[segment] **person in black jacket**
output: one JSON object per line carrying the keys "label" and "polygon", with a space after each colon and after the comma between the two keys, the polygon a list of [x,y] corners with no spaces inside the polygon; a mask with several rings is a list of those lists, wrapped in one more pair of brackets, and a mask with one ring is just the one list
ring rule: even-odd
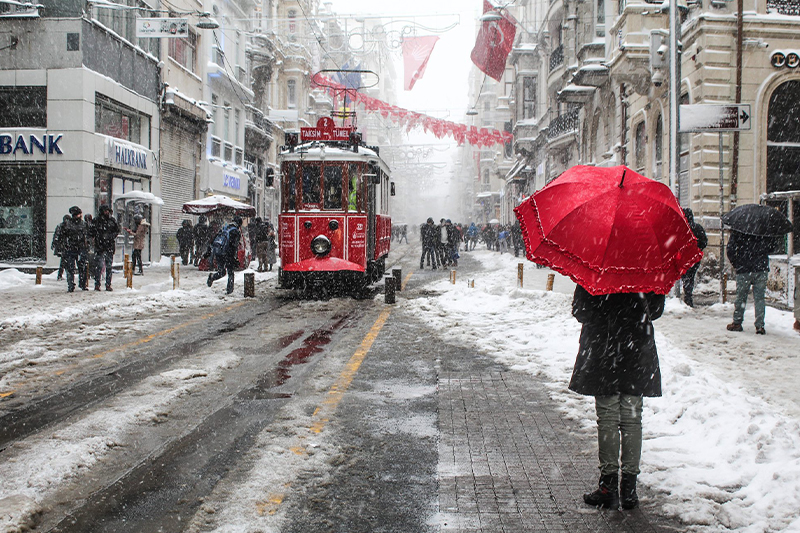
{"label": "person in black jacket", "polygon": [[575,290],[572,306],[572,314],[582,325],[579,350],[570,383],[569,389],[578,393],[595,397],[598,431],[598,452],[600,477],[598,490],[584,495],[584,502],[590,505],[616,509],[621,503],[622,509],[632,509],[638,506],[636,486],[642,447],[642,409],[644,396],[655,397],[661,396],[661,377],[652,321],[660,317],[664,311],[665,296],[652,293],[621,293],[593,296],[579,284]]}
{"label": "person in black jacket", "polygon": [[[693,293],[695,282],[695,277],[700,265],[700,261],[690,268],[681,278],[684,294],[684,301],[688,306],[693,307]],[[707,247],[708,241],[704,228],[699,224],[694,221],[693,211],[689,208],[684,208],[683,211],[691,230],[696,238],[698,248],[702,250]]]}
{"label": "person in black jacket", "polygon": [[193,235],[195,248],[193,262],[194,266],[198,266],[200,260],[207,252],[211,236],[207,218],[205,215],[200,215],[198,222],[193,228]]}
{"label": "person in black jacket", "polygon": [[176,236],[179,246],[179,253],[181,257],[182,263],[184,266],[188,264],[194,243],[194,238],[192,225],[190,220],[187,219],[182,222],[181,228],[177,229]]}
{"label": "person in black jacket", "polygon": [[235,268],[238,264],[238,252],[241,235],[241,227],[243,223],[243,219],[239,216],[235,216],[231,225],[225,227],[220,231],[229,231],[229,236],[226,248],[221,255],[215,254],[218,272],[209,274],[207,284],[210,288],[214,281],[222,278],[227,274],[228,278],[227,283],[227,294],[232,294],[234,287],[234,280]]}
{"label": "person in black jacket", "polygon": [[102,276],[102,271],[104,267],[106,272],[105,281],[105,285],[106,291],[112,291],[112,268],[115,251],[116,239],[120,232],[120,227],[116,220],[112,217],[111,208],[107,205],[102,205],[99,209],[99,214],[93,223],[94,244],[96,259],[95,284],[95,291],[100,291],[100,283]]}
{"label": "person in black jacket", "polygon": [[77,206],[73,206],[68,210],[71,216],[65,223],[62,231],[63,247],[63,257],[67,274],[67,278],[68,292],[74,292],[75,285],[74,280],[76,266],[78,271],[79,283],[80,290],[88,290],[87,283],[86,256],[88,247],[87,240],[87,228],[82,218],[82,210]]}
{"label": "person in black jacket", "polygon": [[432,218],[428,218],[425,224],[421,226],[420,232],[421,238],[422,253],[420,261],[420,270],[424,269],[424,264],[427,256],[428,265],[437,270],[437,256],[436,249],[438,242],[438,228],[435,226]]}
{"label": "person in black jacket", "polygon": [[57,281],[61,281],[63,279],[63,275],[66,265],[63,256],[64,245],[63,238],[63,230],[65,225],[70,218],[70,215],[64,215],[62,222],[56,227],[51,244],[51,248],[54,254],[55,255],[60,257],[60,262],[57,277]]}
{"label": "person in black jacket", "polygon": [[736,297],[733,318],[733,322],[726,327],[730,331],[743,332],[742,324],[748,296],[751,288],[753,292],[755,313],[755,328],[756,334],[765,334],[765,295],[769,269],[769,255],[774,245],[773,238],[769,237],[749,235],[732,230],[727,246],[727,256],[736,272]]}

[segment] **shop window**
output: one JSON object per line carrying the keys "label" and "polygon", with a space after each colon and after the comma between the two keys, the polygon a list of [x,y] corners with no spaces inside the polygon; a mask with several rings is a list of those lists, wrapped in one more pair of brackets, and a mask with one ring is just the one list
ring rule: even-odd
{"label": "shop window", "polygon": [[39,87],[6,86],[0,88],[0,127],[7,128],[47,128],[47,88],[43,86]]}
{"label": "shop window", "polygon": [[96,94],[95,119],[95,129],[97,133],[133,142],[149,148],[150,144],[149,130],[150,126],[150,116],[141,115],[136,111],[111,100],[99,94]]}
{"label": "shop window", "polygon": [[[3,165],[0,174],[0,261],[39,261],[46,259],[46,193],[46,165],[10,164]],[[48,228],[52,231],[56,228]]]}
{"label": "shop window", "polygon": [[342,209],[342,167],[338,165],[326,165],[324,169],[324,194],[323,209],[339,210]]}
{"label": "shop window", "polygon": [[196,33],[190,29],[187,37],[179,38],[173,38],[167,39],[169,42],[168,55],[183,67],[192,72],[196,72],[196,61],[197,39]]}

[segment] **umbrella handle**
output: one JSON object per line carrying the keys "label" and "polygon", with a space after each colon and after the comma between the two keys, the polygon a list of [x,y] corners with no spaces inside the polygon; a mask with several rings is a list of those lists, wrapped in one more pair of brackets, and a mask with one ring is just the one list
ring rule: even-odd
{"label": "umbrella handle", "polygon": [[623,188],[623,186],[625,175],[627,169],[623,169],[623,171],[620,183],[619,184],[619,188]]}

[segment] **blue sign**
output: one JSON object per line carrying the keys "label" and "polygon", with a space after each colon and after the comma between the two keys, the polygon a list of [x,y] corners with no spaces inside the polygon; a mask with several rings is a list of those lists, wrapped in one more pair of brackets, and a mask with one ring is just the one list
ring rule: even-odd
{"label": "blue sign", "polygon": [[223,173],[223,186],[233,188],[239,190],[241,187],[241,180],[239,177],[225,173]]}
{"label": "blue sign", "polygon": [[5,134],[0,134],[0,155],[17,154],[18,150],[25,154],[33,154],[34,150],[38,150],[43,154],[64,154],[58,145],[62,138],[62,134],[56,135],[41,135],[41,141],[36,135],[30,134],[26,143],[26,136],[22,134],[17,135],[15,140],[11,135]]}
{"label": "blue sign", "polygon": [[147,155],[145,152],[126,147],[115,143],[114,148],[115,163],[146,170],[147,168]]}

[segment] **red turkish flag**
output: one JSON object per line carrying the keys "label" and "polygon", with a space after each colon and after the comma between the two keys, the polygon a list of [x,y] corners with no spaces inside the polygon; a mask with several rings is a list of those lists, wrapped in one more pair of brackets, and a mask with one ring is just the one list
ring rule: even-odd
{"label": "red turkish flag", "polygon": [[425,36],[421,37],[403,37],[402,50],[404,61],[404,90],[410,91],[417,80],[421,79],[425,71],[427,64],[436,42],[439,40],[439,36]]}
{"label": "red turkish flag", "polygon": [[[516,32],[515,24],[506,16],[502,15],[501,20],[483,22],[478,34],[475,45],[470,56],[473,62],[478,68],[489,76],[500,81],[505,69],[506,59],[512,48]],[[495,10],[488,0],[484,0],[484,13]]]}

